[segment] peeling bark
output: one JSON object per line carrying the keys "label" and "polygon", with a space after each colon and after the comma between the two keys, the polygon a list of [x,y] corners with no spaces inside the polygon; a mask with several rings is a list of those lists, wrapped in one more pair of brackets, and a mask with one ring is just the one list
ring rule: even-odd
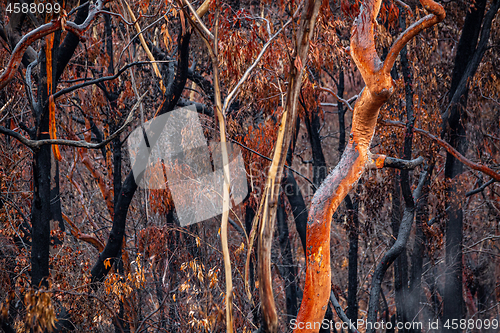
{"label": "peeling bark", "polygon": [[[431,0],[421,0],[422,5],[431,13],[415,23],[402,33],[391,48],[385,61],[381,61],[376,52],[374,38],[374,29],[381,4],[381,0],[369,0],[363,4],[362,10],[355,22],[352,30],[351,45],[351,54],[366,84],[365,88],[355,106],[353,113],[352,129],[349,141],[339,163],[326,179],[313,198],[309,214],[307,232],[306,277],[303,300],[297,319],[297,323],[320,323],[323,318],[330,295],[331,278],[330,255],[330,223],[333,214],[342,201],[362,175],[370,159],[369,152],[369,146],[373,136],[380,108],[389,98],[393,90],[393,81],[390,75],[390,71],[398,54],[406,43],[422,30],[443,20],[445,16],[444,9],[438,4]],[[318,332],[313,329],[303,329],[299,326],[295,332]]]}

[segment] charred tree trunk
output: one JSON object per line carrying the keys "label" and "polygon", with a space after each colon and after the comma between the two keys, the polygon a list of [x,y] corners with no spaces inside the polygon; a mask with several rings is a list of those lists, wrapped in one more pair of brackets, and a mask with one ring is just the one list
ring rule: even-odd
{"label": "charred tree trunk", "polygon": [[[308,211],[300,188],[297,183],[293,173],[290,170],[286,169],[284,178],[283,187],[284,194],[286,195],[290,205],[294,219],[297,231],[299,235],[304,253],[306,252],[306,228]],[[300,117],[297,117],[295,131],[293,135],[287,155],[286,160],[287,165],[292,166],[293,155],[300,127]]]}
{"label": "charred tree trunk", "polygon": [[306,252],[306,231],[307,219],[308,211],[300,189],[292,172],[290,171],[286,171],[286,178],[283,186],[285,194],[290,204],[296,227],[298,233],[300,238],[304,253]]}
{"label": "charred tree trunk", "polygon": [[282,262],[284,275],[283,277],[285,285],[286,303],[286,312],[288,316],[287,322],[296,317],[298,308],[297,301],[297,285],[296,280],[297,276],[297,272],[294,260],[292,249],[289,238],[289,232],[286,212],[282,197],[280,197],[280,201],[277,213],[277,225],[280,248],[282,256]]}
{"label": "charred tree trunk", "polygon": [[[397,322],[404,322],[403,319],[404,318],[403,311],[405,299],[404,295],[405,275],[404,276],[403,262],[400,258],[404,255],[401,254],[394,263],[394,285]],[[399,229],[402,218],[401,201],[401,191],[400,186],[401,182],[401,178],[399,174],[395,169],[391,173],[393,177],[392,191],[391,224],[392,231],[394,236],[397,237],[399,233]]]}
{"label": "charred tree trunk", "polygon": [[314,110],[310,116],[306,115],[305,117],[305,121],[309,136],[309,140],[311,145],[312,152],[313,166],[313,182],[317,189],[326,177],[327,173],[326,163],[322,148],[320,134],[320,120],[317,109],[315,113]]}
{"label": "charred tree trunk", "polygon": [[[411,160],[412,152],[413,129],[415,120],[413,109],[413,100],[412,77],[407,55],[407,46],[405,45],[400,52],[401,68],[404,81],[405,93],[406,127],[402,158],[407,160]],[[406,247],[405,247],[394,263],[394,274],[395,294],[397,309],[397,318],[399,322],[407,322],[411,320],[408,316],[408,261]],[[396,177],[396,183],[400,182],[403,193],[407,193],[411,196],[409,170],[402,170],[400,177]],[[394,211],[393,214],[393,232],[397,238],[399,231],[399,226],[401,219],[400,209],[399,204],[400,200],[399,187],[395,189],[395,198],[398,203],[394,207],[399,218],[394,218]],[[404,31],[406,28],[405,15],[400,15],[400,26]],[[414,199],[405,198],[405,203],[412,199],[412,204]],[[403,328],[402,332],[408,332],[408,329]]]}
{"label": "charred tree trunk", "polygon": [[358,315],[357,293],[358,289],[358,243],[359,229],[358,206],[358,200],[353,201],[348,194],[345,199],[346,206],[349,216],[349,226],[348,230],[349,234],[348,273],[348,287],[347,308],[346,315],[352,322],[356,322]]}
{"label": "charred tree trunk", "polygon": [[[352,322],[356,322],[358,315],[357,293],[358,289],[358,259],[359,229],[358,206],[358,200],[352,200],[348,194],[344,199],[349,217],[348,235],[349,239],[348,266],[348,285],[347,308],[346,315]],[[347,110],[347,105],[345,108],[342,102],[338,101],[337,106],[338,110],[339,132],[339,152],[341,156],[345,149],[346,143],[345,114]],[[340,69],[339,76],[337,83],[337,93],[340,98],[343,98],[345,83],[344,73],[343,69]]]}
{"label": "charred tree trunk", "polygon": [[[122,249],[123,238],[125,234],[126,220],[129,207],[136,190],[138,186],[135,179],[133,172],[131,171],[124,180],[116,202],[112,228],[104,250],[100,254],[98,259],[91,271],[92,277],[92,281],[94,288],[98,287],[94,283],[102,282],[109,271],[111,267],[105,267],[104,262],[108,258],[112,264],[118,259]],[[172,89],[168,91],[160,109],[159,115],[169,112],[174,108],[177,103],[186,84],[189,58],[189,44],[191,33],[187,32],[179,36],[178,66]],[[161,133],[152,133],[150,143],[154,144]],[[149,156],[139,156],[137,160],[146,159]],[[137,177],[143,177],[140,175],[134,175]]]}
{"label": "charred tree trunk", "polygon": [[[31,267],[32,286],[36,288],[43,286],[48,287],[49,266],[50,232],[52,219],[60,214],[60,202],[56,200],[53,206],[50,198],[59,199],[58,168],[52,155],[53,150],[49,144],[35,151],[33,155],[33,199],[31,216],[32,230]],[[55,89],[57,80],[55,70],[58,57],[58,48],[60,32],[55,32],[53,37],[53,43],[47,43],[40,55],[39,63],[40,69],[38,87],[39,87],[38,100],[34,110],[35,128],[35,139],[50,139],[49,97]],[[46,55],[50,53],[51,57],[47,59]]]}

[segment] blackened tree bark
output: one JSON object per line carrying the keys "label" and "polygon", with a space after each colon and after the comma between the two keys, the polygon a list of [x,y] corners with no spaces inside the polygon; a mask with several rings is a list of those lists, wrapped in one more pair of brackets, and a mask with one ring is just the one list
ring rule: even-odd
{"label": "blackened tree bark", "polygon": [[[56,75],[57,79],[59,79],[70,60],[73,56],[75,51],[78,46],[80,41],[79,37],[69,31],[60,46],[59,58],[57,58]],[[82,24],[88,16],[89,10],[89,3],[85,3],[77,12],[74,21],[77,24]]]}
{"label": "blackened tree bark", "polygon": [[[50,232],[53,213],[51,209],[51,196],[59,196],[50,188],[55,184],[51,182],[52,178],[51,171],[55,171],[52,165],[52,147],[47,145],[34,152],[33,157],[33,199],[31,217],[32,229],[31,270],[32,286],[36,288],[43,286],[48,287],[49,265]],[[49,88],[47,75],[47,60],[45,55],[48,47],[51,47],[46,45],[40,54],[39,65],[40,70],[38,83],[39,91],[37,104],[33,110],[35,122],[35,130],[33,139],[49,139],[49,128],[50,124],[48,100],[49,96],[52,92]],[[48,50],[53,55],[51,62],[48,66],[54,66],[57,58],[60,32],[54,33],[54,41],[52,49]],[[51,81],[54,88],[56,83],[55,71],[52,71]]]}
{"label": "blackened tree bark", "polygon": [[[402,259],[403,253],[394,261],[394,285],[396,308],[396,315],[398,322],[403,322],[403,311],[405,299],[403,287],[405,284],[404,282],[406,277]],[[402,217],[401,204],[401,191],[400,186],[401,182],[401,178],[397,170],[392,170],[393,182],[391,216],[391,226],[394,237],[397,237]],[[407,254],[405,250],[403,254]],[[406,256],[404,256],[405,260]]]}
{"label": "blackened tree bark", "polygon": [[[110,266],[106,267],[104,261],[109,259],[110,263],[114,264],[116,259],[118,259],[121,252],[126,224],[126,219],[129,207],[138,185],[135,179],[143,176],[141,175],[135,175],[130,171],[123,183],[117,200],[115,204],[115,208],[113,224],[105,249],[101,252],[97,261],[91,271],[93,287],[97,289],[96,282],[102,282],[110,270]],[[189,45],[191,34],[190,32],[185,32],[179,35],[178,42],[178,65],[171,91],[166,91],[166,95],[158,113],[158,115],[164,114],[173,110],[177,103],[185,86],[187,79],[189,56]],[[154,144],[161,133],[152,133],[150,140],[150,144]],[[143,154],[138,156],[138,160],[149,158]]]}
{"label": "blackened tree bark", "polygon": [[[32,249],[31,253],[32,275],[32,286],[37,287],[48,284],[46,279],[49,275],[49,255],[51,220],[61,221],[61,211],[59,197],[59,165],[52,155],[52,146],[46,145],[35,151],[33,155],[33,199],[31,216],[32,230]],[[55,32],[53,46],[51,51],[52,57],[52,75],[51,79],[52,85],[52,92],[48,90],[47,79],[47,66],[45,54],[46,46],[42,51],[39,56],[38,99],[37,103],[34,107],[33,114],[35,121],[35,128],[30,134],[32,139],[49,139],[49,123],[48,98],[56,89],[58,80],[75,51],[79,43],[78,37],[69,32],[60,47],[60,32]],[[81,24],[88,15],[88,6],[83,6],[77,13],[74,23]],[[26,60],[34,60],[33,55],[28,51],[22,60],[26,65]],[[18,18],[15,29],[19,28],[24,20],[24,16]]]}
{"label": "blackened tree bark", "polygon": [[358,315],[357,290],[358,290],[358,244],[359,228],[358,205],[358,200],[351,200],[351,198],[348,194],[344,200],[349,214],[349,225],[348,229],[349,241],[348,266],[348,291],[346,315],[352,322],[356,322]]}
{"label": "blackened tree bark", "polygon": [[[250,235],[252,229],[252,225],[255,215],[255,209],[248,203],[245,210],[245,228],[247,235]],[[251,291],[255,290],[255,273],[254,262],[253,258],[249,258],[249,286]],[[251,306],[252,320],[253,324],[258,327],[260,324],[260,313],[257,302],[253,302]],[[250,187],[249,190],[250,192]]]}
{"label": "blackened tree bark", "polygon": [[[348,265],[348,291],[346,316],[353,322],[357,321],[358,315],[357,291],[358,289],[358,261],[359,229],[358,206],[357,200],[352,200],[349,194],[344,200],[349,216],[348,236],[349,240]],[[347,105],[346,108],[340,100],[337,104],[339,127],[339,154],[342,155],[345,149],[346,142],[345,114],[347,110]],[[337,95],[341,98],[343,98],[345,85],[345,81],[343,69],[340,69],[337,84]]]}
{"label": "blackened tree bark", "polygon": [[[301,190],[298,185],[294,176],[293,172],[285,168],[284,175],[283,190],[290,204],[296,227],[298,233],[300,238],[304,253],[306,250],[306,229],[308,212]],[[291,140],[291,144],[287,153],[286,162],[288,166],[292,165],[293,152],[295,147],[298,134],[300,127],[300,117],[298,117],[294,134]]]}
{"label": "blackened tree bark", "polygon": [[[410,281],[407,302],[407,317],[409,321],[418,321],[418,314],[420,313],[421,305],[420,305],[423,298],[422,287],[423,261],[425,254],[425,247],[426,239],[422,224],[427,222],[427,206],[428,190],[434,167],[434,163],[431,163],[429,167],[427,167],[427,175],[422,190],[423,194],[416,204],[415,225],[416,225],[415,238],[411,259]],[[416,326],[409,330],[412,333],[419,333],[421,330]]]}
{"label": "blackened tree bark", "polygon": [[286,178],[283,185],[285,194],[290,204],[294,218],[297,231],[299,235],[304,252],[305,254],[306,248],[306,230],[308,211],[300,189],[292,172],[285,170],[286,174]]}
{"label": "blackened tree bark", "polygon": [[[21,12],[17,13],[12,13],[10,17],[8,25],[4,28],[0,23],[0,37],[4,39],[9,45],[12,51],[14,50],[16,45],[18,44],[22,37],[22,33],[21,29],[26,18],[26,14]],[[28,47],[28,48],[22,58],[22,64],[26,67],[31,63],[37,59],[37,55],[35,51],[32,47]]]}
{"label": "blackened tree bark", "polygon": [[315,185],[317,189],[326,177],[327,173],[326,167],[326,163],[322,148],[320,133],[320,119],[318,114],[318,110],[311,112],[310,116],[307,115],[304,117],[309,136],[309,140],[311,145],[312,152],[313,166],[313,181],[314,185]]}
{"label": "blackened tree bark", "polygon": [[[415,120],[413,109],[413,95],[411,70],[409,66],[407,55],[407,46],[405,45],[400,52],[401,64],[401,69],[404,81],[405,95],[406,125],[406,130],[403,149],[402,159],[411,160],[412,154],[413,129]],[[405,247],[394,263],[394,274],[395,296],[397,308],[397,318],[398,322],[408,322],[408,282],[408,261],[406,247]],[[394,192],[393,214],[392,223],[393,233],[397,238],[399,231],[399,225],[401,220],[400,205],[399,186],[396,185]],[[411,196],[409,170],[402,170],[400,176],[395,178],[397,184],[400,182],[403,193]],[[403,31],[406,29],[406,20],[405,15],[400,15],[400,26]],[[402,332],[408,332],[408,329],[403,328]],[[405,202],[409,202],[410,198],[405,198]]]}
{"label": "blackened tree bark", "polygon": [[[342,155],[344,151],[346,145],[345,114],[347,110],[347,106],[344,108],[343,102],[339,101],[337,103],[338,112],[339,130],[339,154]],[[337,84],[337,93],[340,98],[343,98],[345,83],[344,72],[342,67],[339,72],[339,78]]]}
{"label": "blackened tree bark", "polygon": [[298,309],[297,300],[297,282],[296,284],[297,271],[294,260],[292,249],[289,238],[289,232],[286,212],[283,200],[283,196],[280,196],[279,206],[277,212],[277,220],[278,236],[282,258],[283,271],[284,275],[283,277],[285,285],[286,303],[286,310],[288,317],[288,322],[292,319],[296,317]]}

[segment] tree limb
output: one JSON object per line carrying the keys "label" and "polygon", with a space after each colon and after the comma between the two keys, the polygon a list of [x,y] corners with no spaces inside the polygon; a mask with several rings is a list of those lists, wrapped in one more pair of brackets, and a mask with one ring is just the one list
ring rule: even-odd
{"label": "tree limb", "polygon": [[[154,62],[148,61],[139,61],[137,62],[129,63],[118,70],[116,74],[99,78],[93,80],[89,80],[79,84],[69,87],[60,90],[53,94],[54,100],[63,95],[71,92],[78,89],[91,85],[100,83],[118,78],[122,73],[128,69],[133,66],[139,65],[150,64]],[[163,63],[166,62],[171,62],[170,60],[168,61],[154,61],[157,62]]]}
{"label": "tree limb", "polygon": [[350,102],[338,96],[332,89],[325,87],[319,87],[319,90],[330,93],[338,102],[341,102],[347,106],[352,113],[353,109],[351,105],[348,103]]}
{"label": "tree limb", "polygon": [[67,223],[68,223],[71,228],[70,230],[73,236],[78,239],[88,243],[92,245],[100,252],[104,249],[104,244],[96,237],[88,234],[82,233],[78,227],[76,225],[66,214],[62,213],[62,216]]}
{"label": "tree limb", "polygon": [[[400,35],[393,44],[384,62],[384,71],[389,74],[396,60],[396,59],[403,47],[414,37],[422,31],[444,20],[446,14],[442,6],[432,0],[421,0],[420,2],[427,11],[431,13],[411,25],[403,32]],[[405,8],[408,8],[407,4]]]}
{"label": "tree limb", "polygon": [[416,167],[424,162],[424,160],[422,156],[412,160],[408,160],[389,157],[385,156],[386,155],[373,154],[367,165],[367,169],[380,169],[386,167],[394,168],[402,170],[411,170],[416,168]]}
{"label": "tree limb", "polygon": [[485,183],[478,188],[477,188],[466,193],[465,196],[468,197],[481,192],[487,187],[497,181],[498,180],[496,180],[492,178],[491,180]]}
{"label": "tree limb", "polygon": [[[500,174],[496,172],[492,169],[484,165],[477,163],[471,161],[465,157],[444,140],[439,138],[424,130],[418,128],[414,128],[414,131],[421,134],[430,139],[434,141],[461,162],[469,167],[474,170],[480,171],[489,176],[497,181],[500,181]],[[384,125],[394,126],[404,128],[407,126],[403,123],[398,121],[383,120],[378,121]]]}
{"label": "tree limb", "polygon": [[[419,183],[413,194],[412,202],[406,204],[396,241],[393,245],[384,255],[381,261],[378,263],[373,275],[368,310],[367,321],[374,323],[377,321],[377,313],[379,301],[379,297],[381,290],[381,284],[387,270],[404,249],[408,240],[413,222],[415,209],[414,200],[418,200],[421,194],[421,191],[428,173],[425,171],[421,173]],[[374,332],[373,326],[370,331],[367,328],[367,332]]]}
{"label": "tree limb", "polygon": [[7,65],[3,72],[0,75],[0,90],[2,90],[13,78],[21,62],[23,56],[26,51],[33,42],[61,29],[65,29],[78,36],[85,32],[88,27],[104,4],[105,0],[98,0],[96,5],[92,9],[84,22],[79,25],[70,21],[63,22],[62,16],[31,31],[22,37],[14,49]]}
{"label": "tree limb", "polygon": [[340,305],[333,291],[331,291],[330,296],[330,301],[331,301],[336,312],[339,317],[344,323],[348,324],[348,331],[352,333],[359,333],[359,332],[356,328],[356,324],[354,323],[349,319]]}
{"label": "tree limb", "polygon": [[84,140],[76,141],[72,140],[60,139],[52,139],[34,140],[28,139],[18,132],[8,129],[0,125],[0,133],[8,135],[15,138],[19,141],[33,150],[37,150],[44,145],[61,145],[91,149],[99,149],[105,146],[110,142],[121,134],[128,126],[133,120],[133,117],[135,113],[135,110],[139,107],[140,103],[147,93],[146,91],[136,103],[130,112],[124,124],[117,131],[101,142],[96,144],[88,142]]}

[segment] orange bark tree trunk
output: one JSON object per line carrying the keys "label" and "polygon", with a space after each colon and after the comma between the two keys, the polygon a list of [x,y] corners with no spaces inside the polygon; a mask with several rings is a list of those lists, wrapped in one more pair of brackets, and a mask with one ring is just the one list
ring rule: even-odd
{"label": "orange bark tree trunk", "polygon": [[[330,296],[331,282],[330,249],[330,226],[332,215],[372,161],[369,146],[374,133],[380,108],[389,98],[393,90],[393,81],[390,75],[390,71],[400,51],[407,42],[421,31],[443,20],[445,16],[444,8],[431,0],[420,0],[421,3],[430,14],[414,23],[399,36],[390,50],[384,62],[381,61],[376,52],[374,38],[374,28],[382,0],[367,0],[363,5],[361,11],[352,28],[351,41],[351,54],[365,82],[366,86],[356,104],[353,111],[352,129],[349,141],[336,168],[328,176],[313,197],[309,214],[307,230],[306,275],[303,297],[296,323],[295,332],[318,332],[325,313]],[[383,158],[376,161],[377,167],[383,167]]]}

